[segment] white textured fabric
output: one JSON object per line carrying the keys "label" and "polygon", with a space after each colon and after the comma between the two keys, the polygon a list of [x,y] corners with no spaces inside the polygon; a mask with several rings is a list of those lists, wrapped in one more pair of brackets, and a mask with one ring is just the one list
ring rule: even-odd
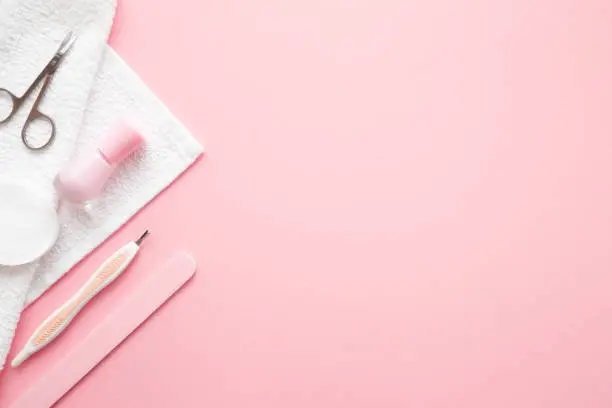
{"label": "white textured fabric", "polygon": [[76,151],[91,144],[126,116],[138,118],[147,141],[145,147],[120,167],[101,197],[90,203],[88,208],[66,205],[60,207],[60,235],[54,248],[36,263],[20,267],[0,267],[0,370],[3,366],[21,311],[25,304],[34,300],[86,255],[100,244],[190,166],[203,151],[202,147],[106,43],[115,9],[115,0],[0,0],[0,85],[20,95],[54,52],[69,28],[79,36],[77,42],[58,70],[51,87],[40,107],[41,111],[56,119],[57,135],[54,143],[47,151],[31,152],[22,145],[19,133],[29,107],[27,103],[7,125],[0,125],[0,181],[5,178],[30,185],[53,201],[54,195],[51,182],[61,165]]}

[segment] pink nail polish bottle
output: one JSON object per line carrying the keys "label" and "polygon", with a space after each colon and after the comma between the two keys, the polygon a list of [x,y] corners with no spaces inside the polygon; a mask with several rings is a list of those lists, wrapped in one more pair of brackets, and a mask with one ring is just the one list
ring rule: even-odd
{"label": "pink nail polish bottle", "polygon": [[121,162],[144,143],[144,139],[141,134],[128,124],[123,124],[100,140],[95,148],[76,156],[61,169],[53,182],[60,199],[75,203],[81,203],[99,196],[112,173]]}

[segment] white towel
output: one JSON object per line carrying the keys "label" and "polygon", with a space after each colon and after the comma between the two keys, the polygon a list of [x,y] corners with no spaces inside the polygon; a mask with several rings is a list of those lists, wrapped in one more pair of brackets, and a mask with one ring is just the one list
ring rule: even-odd
{"label": "white towel", "polygon": [[77,150],[89,146],[126,115],[138,117],[147,141],[145,148],[121,166],[101,197],[93,202],[87,211],[74,207],[62,207],[60,214],[61,232],[55,247],[36,263],[20,267],[0,267],[0,370],[5,361],[20,313],[26,303],[33,301],[85,256],[102,242],[191,165],[204,150],[187,131],[106,43],[115,9],[115,0],[0,0],[0,86],[20,94],[53,54],[67,31],[72,29],[78,36],[77,42],[60,66],[49,91],[40,107],[41,111],[56,119],[57,135],[54,144],[46,151],[33,153],[22,145],[19,133],[29,107],[24,105],[18,115],[6,125],[0,125],[0,181],[5,177],[32,185],[52,199],[54,193],[50,183],[61,165]]}

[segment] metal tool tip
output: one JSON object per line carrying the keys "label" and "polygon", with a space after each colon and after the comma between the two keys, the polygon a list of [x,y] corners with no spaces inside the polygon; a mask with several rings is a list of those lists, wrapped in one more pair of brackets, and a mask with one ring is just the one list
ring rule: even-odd
{"label": "metal tool tip", "polygon": [[146,230],[135,242],[139,247],[143,241],[149,234],[149,230]]}
{"label": "metal tool tip", "polygon": [[69,31],[62,42],[58,51],[61,54],[65,54],[73,45],[77,38],[75,34],[71,31]]}

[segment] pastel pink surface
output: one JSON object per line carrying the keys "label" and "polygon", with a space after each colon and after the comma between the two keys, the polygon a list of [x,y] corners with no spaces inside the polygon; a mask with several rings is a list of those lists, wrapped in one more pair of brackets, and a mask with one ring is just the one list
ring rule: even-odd
{"label": "pastel pink surface", "polygon": [[612,261],[612,118],[612,3],[603,0],[395,1],[335,0],[293,1],[171,1],[123,0],[111,44],[207,147],[207,156],[174,185],[25,313],[15,343],[18,349],[44,316],[64,301],[112,251],[148,228],[153,232],[133,270],[92,305],[64,337],[21,368],[4,370],[0,379],[0,407],[6,407],[101,317],[105,309],[138,283],[164,255],[182,247],[194,253],[200,272],[191,284],[60,402],[59,407],[333,407],[608,408],[612,403],[611,375]]}

